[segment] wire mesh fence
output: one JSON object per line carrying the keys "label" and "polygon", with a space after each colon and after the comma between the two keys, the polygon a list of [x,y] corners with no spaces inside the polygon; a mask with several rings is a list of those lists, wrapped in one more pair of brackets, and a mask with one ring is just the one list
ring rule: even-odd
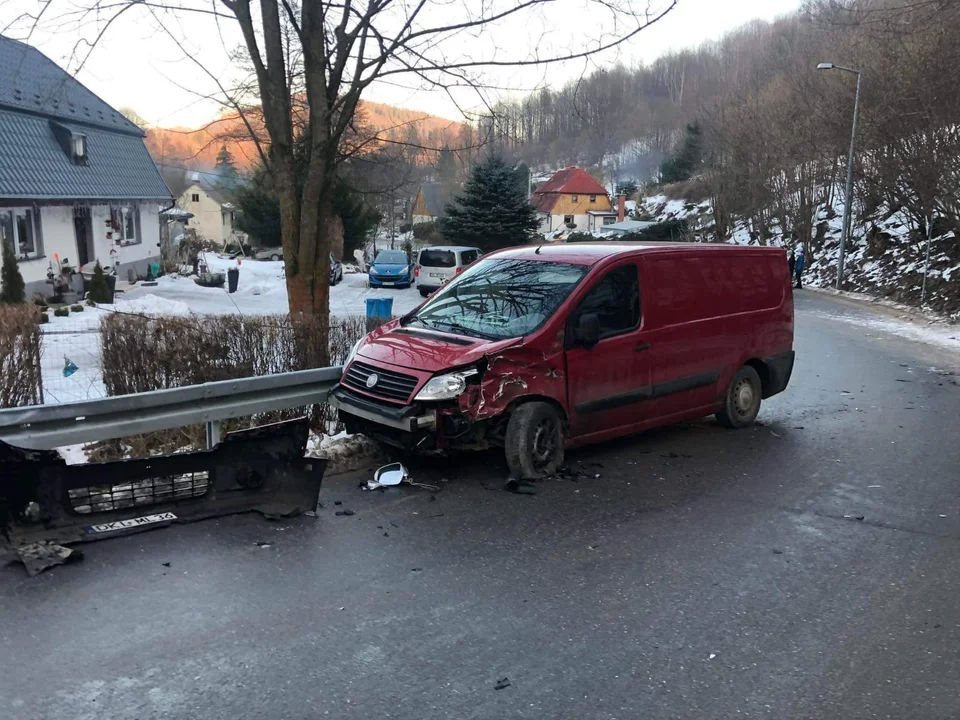
{"label": "wire mesh fence", "polygon": [[41,325],[42,339],[42,354],[40,360],[44,399],[44,403],[62,403],[107,397],[103,382],[99,320],[102,314],[92,307],[81,313],[74,313],[69,316],[56,318],[56,322],[49,322]]}

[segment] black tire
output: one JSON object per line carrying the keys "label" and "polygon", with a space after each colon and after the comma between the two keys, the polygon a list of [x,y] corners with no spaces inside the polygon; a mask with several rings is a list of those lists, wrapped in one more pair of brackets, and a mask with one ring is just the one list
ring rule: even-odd
{"label": "black tire", "polygon": [[419,292],[422,297],[428,297],[430,293],[429,292],[429,291],[424,288],[419,288]]}
{"label": "black tire", "polygon": [[511,474],[520,479],[528,479],[532,480],[552,476],[562,466],[564,455],[564,435],[562,418],[556,409],[548,403],[532,401],[521,405],[513,411],[508,422],[505,439],[505,451],[507,461]]}
{"label": "black tire", "polygon": [[743,366],[733,378],[725,396],[723,409],[715,415],[717,420],[728,427],[735,429],[742,429],[750,426],[755,422],[760,409],[762,393],[762,382],[756,370],[749,366]]}

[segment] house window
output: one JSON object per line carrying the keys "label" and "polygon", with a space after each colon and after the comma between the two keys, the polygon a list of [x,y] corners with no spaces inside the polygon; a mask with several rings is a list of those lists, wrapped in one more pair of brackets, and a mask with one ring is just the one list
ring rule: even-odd
{"label": "house window", "polygon": [[565,215],[563,221],[565,225],[572,226],[574,225],[574,216],[572,215]]}
{"label": "house window", "polygon": [[193,193],[191,196],[191,201],[195,203],[197,203],[200,201],[200,197],[198,193]]}
{"label": "house window", "polygon": [[72,134],[71,139],[72,145],[73,159],[76,164],[85,164],[87,157],[87,149],[86,136],[82,134]]}
{"label": "house window", "polygon": [[589,202],[591,203],[595,203],[597,198],[597,196],[595,195],[590,195],[589,198]]}
{"label": "house window", "polygon": [[616,221],[616,217],[610,216],[606,216],[604,217],[603,218],[603,223],[602,223],[604,226],[614,224]]}
{"label": "house window", "polygon": [[125,205],[123,206],[111,206],[111,229],[113,234],[111,239],[116,243],[125,246],[141,243],[139,208],[134,205]]}
{"label": "house window", "polygon": [[574,202],[578,202],[578,195],[572,195],[572,201]]}
{"label": "house window", "polygon": [[11,248],[20,260],[28,260],[42,257],[42,239],[39,212],[37,208],[0,209],[0,242]]}

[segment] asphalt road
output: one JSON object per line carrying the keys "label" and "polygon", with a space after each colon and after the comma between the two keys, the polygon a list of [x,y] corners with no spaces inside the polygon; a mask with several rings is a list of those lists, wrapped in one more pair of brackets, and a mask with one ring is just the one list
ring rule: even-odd
{"label": "asphalt road", "polygon": [[867,323],[873,311],[802,293],[798,298],[796,370],[788,392],[763,404],[760,427],[735,433],[706,420],[570,453],[571,466],[586,477],[540,483],[535,497],[503,493],[504,466],[496,454],[417,465],[417,479],[443,486],[437,494],[416,487],[364,494],[355,475],[327,479],[322,516],[274,524],[253,516],[238,516],[87,545],[85,561],[29,579],[19,566],[0,569],[0,717],[84,720],[88,718],[619,718],[956,718],[960,711],[960,376],[941,375],[960,357],[882,333]]}

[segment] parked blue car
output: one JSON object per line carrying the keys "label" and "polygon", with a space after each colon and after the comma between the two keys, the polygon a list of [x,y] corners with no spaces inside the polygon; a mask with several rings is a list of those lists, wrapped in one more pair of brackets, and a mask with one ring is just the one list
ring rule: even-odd
{"label": "parked blue car", "polygon": [[369,287],[411,287],[414,275],[413,265],[405,252],[398,250],[381,250],[369,267]]}

